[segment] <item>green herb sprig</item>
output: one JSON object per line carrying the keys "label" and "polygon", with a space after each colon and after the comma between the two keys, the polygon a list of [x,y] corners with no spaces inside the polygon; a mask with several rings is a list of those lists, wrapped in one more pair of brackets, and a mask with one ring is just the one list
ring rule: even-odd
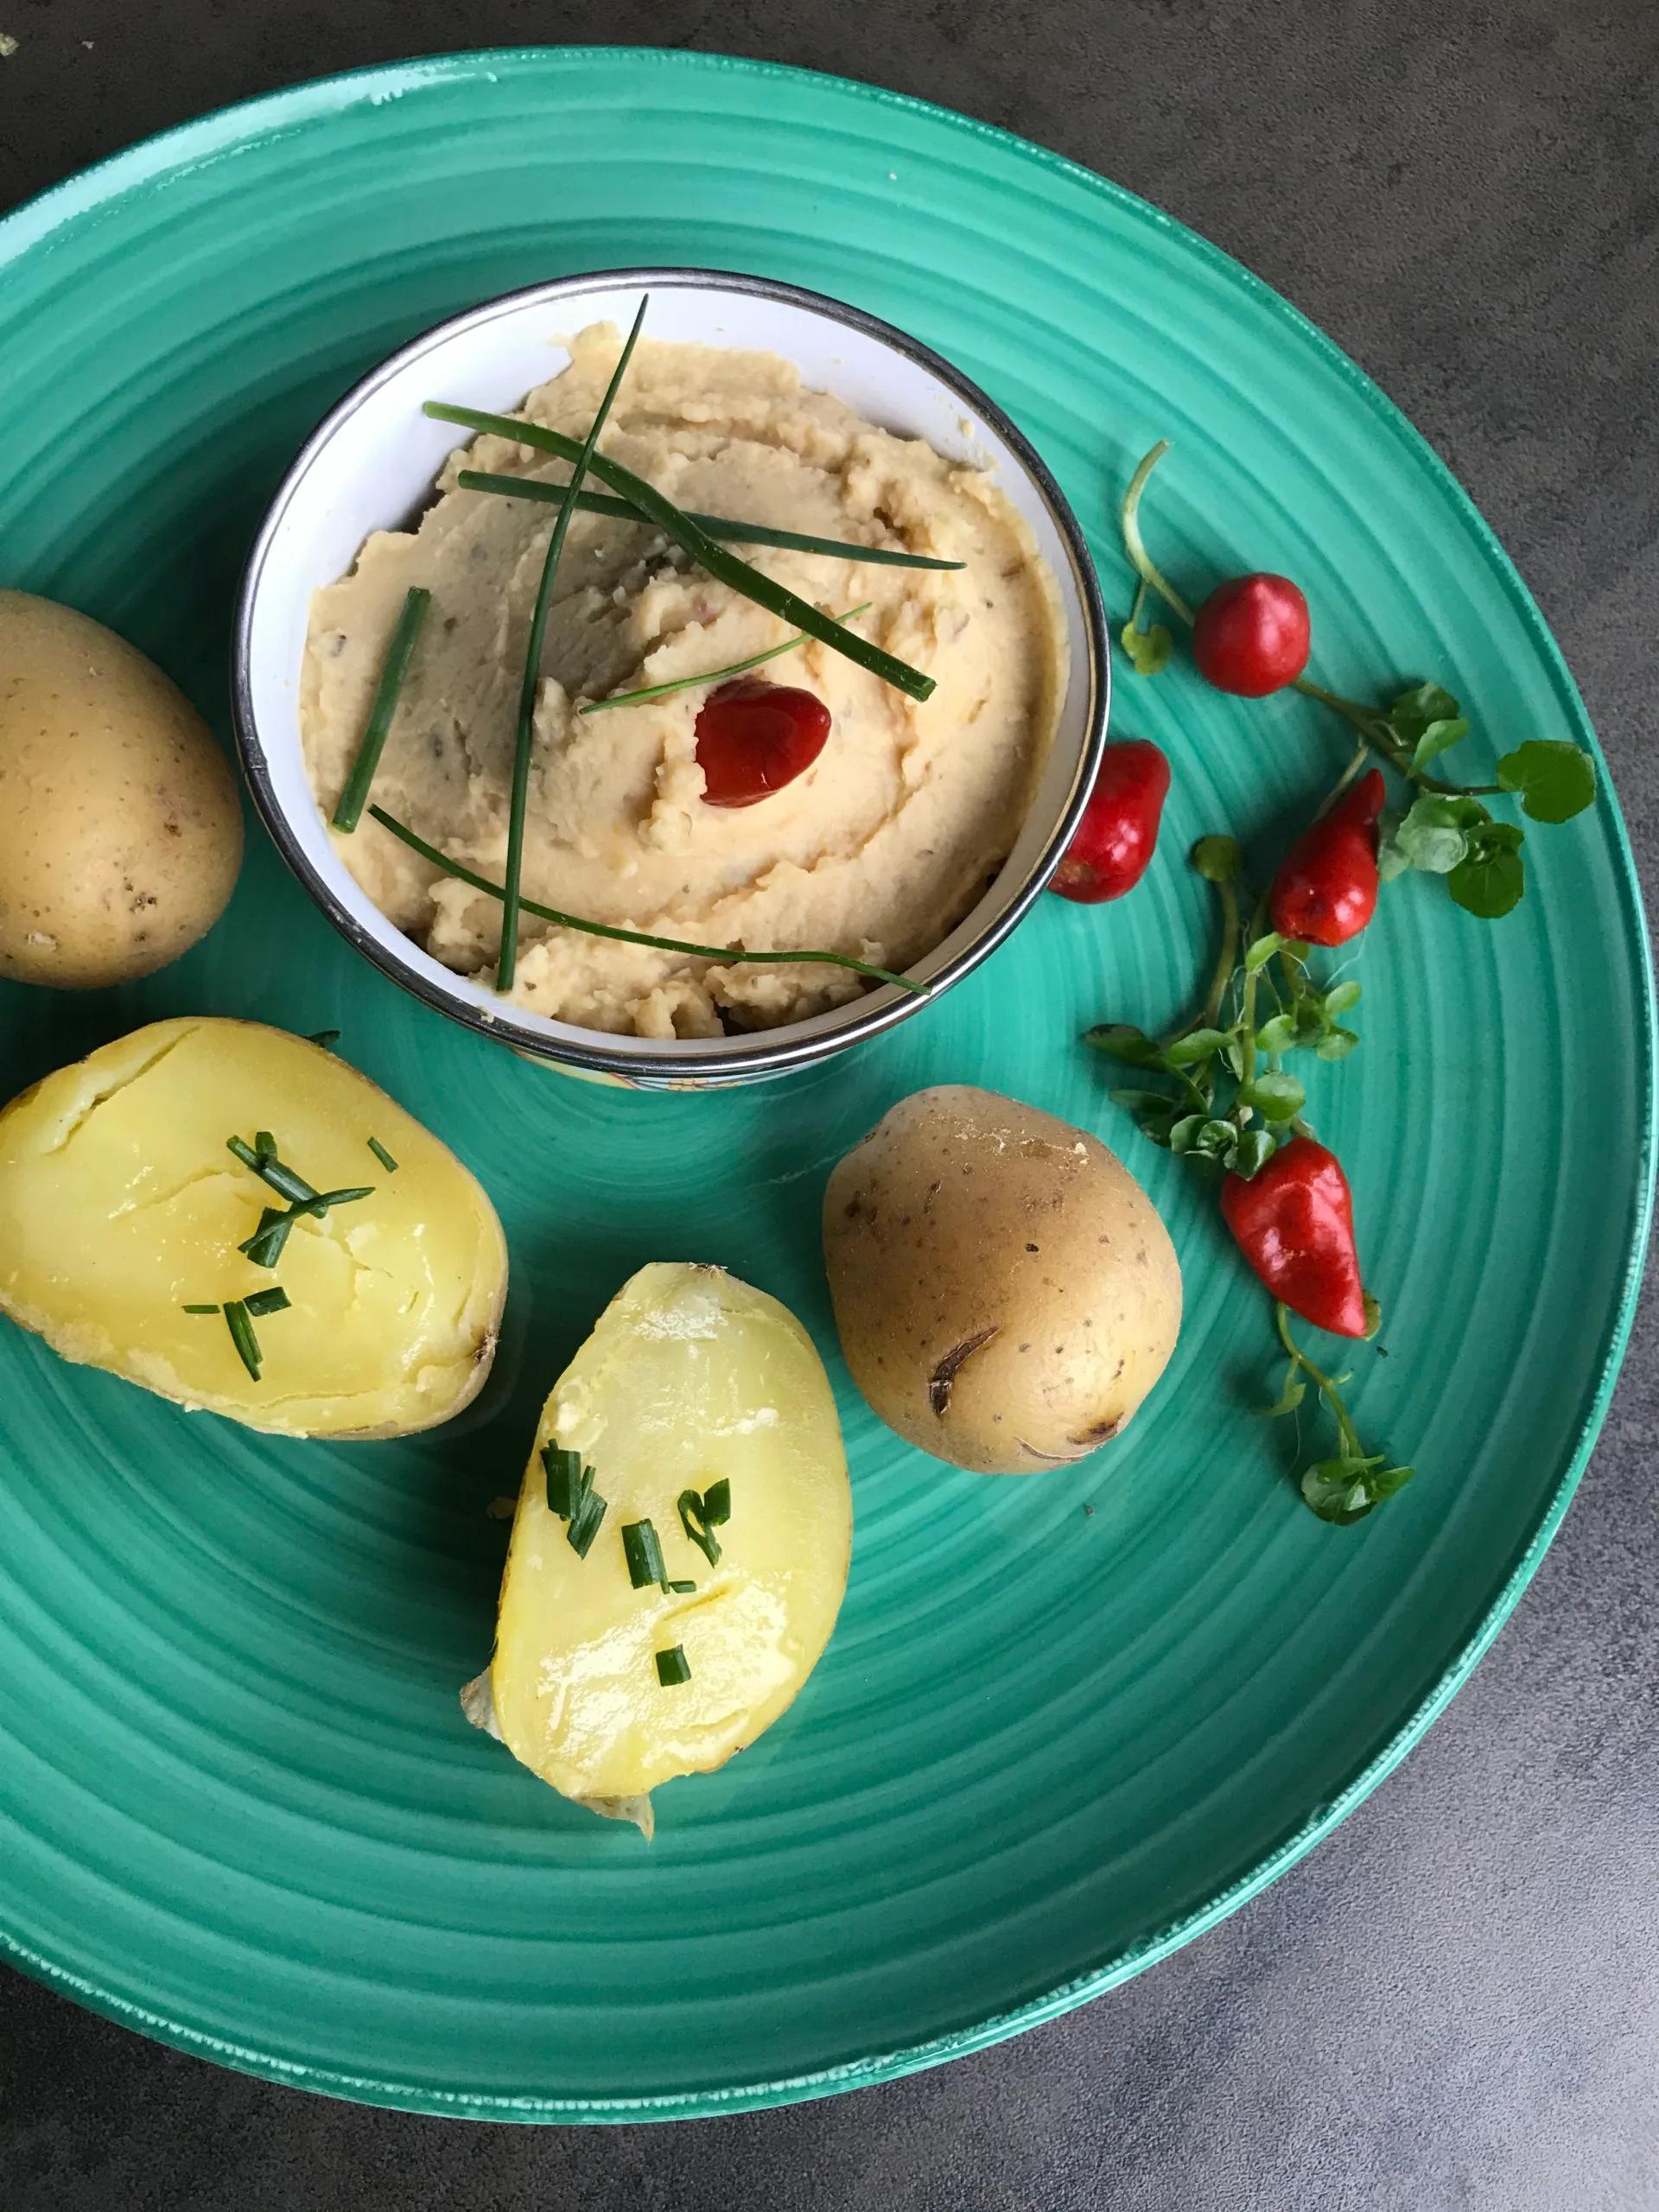
{"label": "green herb sprig", "polygon": [[[849,957],[820,950],[753,951],[739,947],[715,947],[603,924],[576,917],[526,898],[520,898],[521,911],[561,926],[606,938],[728,964],[825,964],[844,969],[914,995],[927,996],[929,985]],[[503,887],[436,849],[399,820],[375,804],[368,810],[373,818],[433,866],[486,895],[499,899],[504,897]]]}
{"label": "green herb sprig", "polygon": [[[965,563],[804,534],[772,526],[725,518],[685,509],[686,517],[710,538],[723,542],[753,544],[869,564],[930,571],[961,571]],[[458,473],[458,488],[546,504],[561,505],[569,493],[569,484],[550,484],[541,479],[468,469]],[[575,505],[580,512],[607,516],[638,524],[651,524],[652,518],[629,499],[583,490],[576,494]]]}
{"label": "green herb sprig", "polygon": [[[825,644],[918,702],[925,702],[936,690],[935,680],[847,629],[796,594],[728,551],[648,482],[606,455],[591,456],[592,472],[678,543],[708,574]],[[542,425],[513,417],[438,402],[427,402],[426,416],[579,461],[582,450],[575,441]]]}
{"label": "green herb sprig", "polygon": [[508,833],[502,901],[502,929],[496,987],[504,995],[511,991],[516,974],[528,787],[544,638],[553,585],[575,509],[573,501],[595,458],[598,441],[632,359],[648,305],[649,295],[643,296],[631,330],[585,440],[576,452],[572,476],[552,530],[532,610],[520,695],[511,786]]}
{"label": "green herb sprig", "polygon": [[[712,687],[791,653],[806,641],[805,632],[798,632],[778,644],[717,670],[668,681],[662,683],[585,702],[577,711],[584,715],[652,702],[696,688]],[[873,602],[865,601],[838,619],[845,622],[868,610]]]}
{"label": "green herb sprig", "polygon": [[[1593,759],[1586,750],[1565,740],[1530,739],[1499,758],[1495,783],[1469,785],[1447,781],[1433,772],[1435,762],[1470,735],[1471,723],[1456,698],[1440,684],[1424,682],[1406,688],[1378,708],[1345,697],[1304,674],[1290,687],[1343,718],[1367,748],[1404,780],[1409,796],[1404,810],[1385,820],[1378,866],[1384,880],[1411,869],[1444,877],[1453,902],[1478,918],[1499,919],[1518,905],[1525,891],[1524,831],[1517,823],[1495,819],[1486,798],[1513,795],[1529,820],[1548,824],[1565,823],[1593,804],[1597,788]],[[1119,514],[1124,549],[1139,580],[1135,609],[1121,640],[1139,674],[1154,674],[1167,663],[1167,632],[1139,628],[1147,594],[1156,594],[1190,630],[1195,611],[1150,556],[1141,531],[1139,512],[1147,485],[1169,445],[1161,439],[1143,457],[1131,477]]]}
{"label": "green herb sprig", "polygon": [[1391,1465],[1383,1454],[1367,1454],[1340,1393],[1351,1376],[1331,1376],[1316,1365],[1294,1338],[1288,1306],[1276,1304],[1276,1325],[1287,1360],[1282,1389],[1275,1402],[1258,1409],[1263,1419],[1293,1416],[1302,1405],[1309,1382],[1332,1417],[1338,1430],[1338,1453],[1306,1469],[1300,1487],[1305,1502],[1320,1519],[1347,1526],[1363,1518],[1414,1478],[1414,1467]]}
{"label": "green herb sprig", "polygon": [[384,662],[365,732],[331,820],[334,829],[349,835],[357,829],[381,759],[412,657],[430,607],[430,592],[416,586],[408,591]]}

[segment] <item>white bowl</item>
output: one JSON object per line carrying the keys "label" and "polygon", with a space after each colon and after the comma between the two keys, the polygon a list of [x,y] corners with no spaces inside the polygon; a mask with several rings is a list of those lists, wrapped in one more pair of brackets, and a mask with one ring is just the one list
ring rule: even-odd
{"label": "white bowl", "polygon": [[[537,1058],[643,1088],[685,1088],[747,1080],[810,1064],[918,1012],[998,945],[1041,893],[1068,845],[1094,779],[1105,736],[1109,677],[1104,620],[1090,560],[1076,519],[1036,452],[988,397],[938,357],[893,327],[830,299],[766,280],[709,271],[653,269],[563,278],[496,299],[438,326],[397,353],[351,391],[308,440],[279,489],[254,544],[241,592],[234,643],[234,696],[238,747],[256,803],[284,857],[334,925],[379,969],[435,1008]],[[1070,652],[1070,679],[1050,753],[1010,856],[970,912],[910,975],[932,987],[927,998],[880,986],[849,1004],[794,1024],[719,1039],[659,1040],[613,1035],[555,1020],[500,1000],[485,981],[458,976],[404,936],[371,903],[339,857],[307,778],[298,720],[300,674],[313,592],[346,573],[372,531],[404,527],[428,504],[446,456],[474,434],[423,416],[423,403],[438,397],[493,411],[511,411],[569,360],[554,339],[595,321],[631,322],[643,289],[652,295],[648,325],[652,337],[772,350],[797,364],[807,385],[832,392],[867,419],[988,471],[1031,527],[1058,584]]]}

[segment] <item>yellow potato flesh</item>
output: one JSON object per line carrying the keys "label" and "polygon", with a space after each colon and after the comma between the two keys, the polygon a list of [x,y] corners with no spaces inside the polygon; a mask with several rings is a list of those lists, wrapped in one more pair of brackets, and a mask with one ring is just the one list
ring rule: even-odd
{"label": "yellow potato flesh", "polygon": [[[851,1535],[850,1493],[836,1414],[823,1366],[801,1325],[777,1301],[715,1268],[660,1263],[641,1269],[620,1292],[548,1399],[524,1482],[503,1586],[491,1683],[497,1728],[512,1753],[563,1793],[611,1812],[674,1777],[715,1768],[760,1733],[793,1700],[830,1637],[846,1584]],[[554,1441],[590,1463],[607,1510],[587,1557],[579,1557],[547,1503],[542,1449]],[[731,1485],[731,1519],[716,1531],[722,1555],[713,1567],[684,1533],[676,1500],[686,1488],[702,1492],[723,1477]],[[695,1580],[691,1593],[631,1585],[620,1528],[645,1517],[654,1524],[669,1578]],[[691,1676],[674,1688],[659,1682],[654,1654],[682,1646]]]}
{"label": "yellow potato flesh", "polygon": [[128,643],[84,614],[27,594],[0,590],[0,975],[60,988],[97,988],[149,974],[186,952],[217,919],[234,887],[244,847],[236,780],[206,723],[170,680]]}
{"label": "yellow potato flesh", "polygon": [[[138,1031],[47,1078],[0,1112],[0,1308],[71,1360],[92,1363],[176,1401],[283,1434],[399,1434],[448,1419],[474,1395],[489,1367],[506,1281],[505,1245],[483,1190],[443,1145],[372,1083],[321,1046],[262,1025],[207,1019],[164,1021]],[[371,1185],[372,1196],[296,1225],[276,1270],[258,1268],[236,1249],[282,1199],[226,1149],[232,1134],[251,1143],[261,1128],[276,1137],[280,1158],[319,1190]],[[264,1359],[260,1381],[247,1374],[222,1316],[186,1314],[184,1306],[244,1298],[278,1283],[291,1307],[254,1322]],[[372,1135],[399,1165],[389,1174],[368,1147]]]}

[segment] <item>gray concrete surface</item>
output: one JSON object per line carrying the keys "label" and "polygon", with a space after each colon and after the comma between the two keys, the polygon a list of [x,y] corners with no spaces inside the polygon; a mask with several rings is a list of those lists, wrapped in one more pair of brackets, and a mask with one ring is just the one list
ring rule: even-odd
{"label": "gray concrete surface", "polygon": [[[0,2202],[10,2212],[238,2212],[464,2207],[470,2212],[723,2212],[749,2203],[776,2212],[1636,2212],[1659,2206],[1659,1313],[1649,1303],[1594,1466],[1535,1585],[1474,1680],[1420,1751],[1329,1843],[1253,1905],[1146,1978],[1046,2030],[931,2075],[810,2108],[667,2128],[534,2133],[328,2106],[150,2046],[15,1978],[0,1977]],[[559,41],[676,43],[747,53],[873,78],[1020,130],[1109,174],[1208,233],[1287,293],[1364,364],[1448,457],[1510,547],[1562,640],[1604,737],[1648,878],[1659,881],[1659,771],[1652,701],[1659,581],[1659,9],[1643,0],[889,0],[881,8],[720,0],[358,0],[342,11],[281,0],[0,0],[20,52],[0,66],[0,207],[148,132],[223,102],[343,66],[451,46]]]}

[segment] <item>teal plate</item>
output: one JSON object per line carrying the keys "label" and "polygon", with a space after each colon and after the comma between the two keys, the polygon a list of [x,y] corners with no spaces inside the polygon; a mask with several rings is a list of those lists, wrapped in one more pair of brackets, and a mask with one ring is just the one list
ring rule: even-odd
{"label": "teal plate", "polygon": [[[1180,855],[1205,830],[1276,830],[1342,757],[1341,734],[1301,700],[1229,702],[1182,672],[1119,682],[1118,730],[1162,743],[1175,767],[1161,858],[1132,899],[1094,911],[1046,899],[1005,950],[936,1008],[820,1071],[743,1091],[664,1098],[586,1088],[533,1068],[423,1010],[352,956],[257,834],[229,916],[188,958],[141,987],[82,999],[0,988],[6,1090],[150,1017],[208,1011],[344,1031],[344,1052],[455,1145],[497,1198],[514,1255],[509,1339],[488,1406],[410,1442],[334,1447],[262,1440],[0,1337],[5,1533],[0,1557],[0,1934],[19,1965],[148,2033],[254,2072],[367,2101],[506,2120],[700,2115],[850,2088],[969,2050],[1095,1996],[1214,1923],[1304,1853],[1401,1758],[1462,1681],[1534,1572],[1586,1459],[1624,1340],[1649,1207],[1652,1004],[1630,857],[1614,802],[1534,840],[1533,889],[1509,921],[1478,924],[1421,879],[1395,887],[1352,967],[1365,986],[1360,1055],[1315,1075],[1313,1111],[1350,1167],[1390,1356],[1358,1355],[1361,1425],[1421,1472],[1396,1502],[1349,1531],[1316,1522],[1287,1478],[1290,1438],[1248,1417],[1270,1372],[1268,1318],[1193,1179],[1134,1136],[1077,1034],[1095,1019],[1165,1020],[1198,967],[1208,917]],[[833,80],[677,54],[591,50],[462,55],[307,86],[142,145],[0,225],[0,379],[17,467],[0,490],[0,581],[64,599],[116,626],[177,676],[227,737],[226,644],[237,569],[266,497],[309,424],[366,366],[423,327],[490,294],[568,271],[666,262],[754,270],[839,296],[915,332],[983,385],[1037,442],[1092,533],[1109,603],[1128,596],[1108,507],[1142,448],[1171,435],[1151,524],[1173,572],[1196,582],[1243,563],[1294,575],[1314,603],[1319,671],[1349,691],[1433,673],[1471,702],[1481,732],[1592,739],[1567,672],[1515,571],[1447,472],[1354,365],[1243,270],[1144,205],[1050,155],[941,111]],[[728,1770],[663,1791],[656,1845],[568,1807],[463,1723],[455,1689],[485,1657],[505,1535],[485,1506],[514,1482],[542,1393],[613,1289],[646,1259],[714,1259],[790,1302],[825,1351],[845,1418],[858,1518],[851,1584],[836,1639],[794,1709]],[[861,1405],[837,1357],[817,1254],[817,1210],[827,1167],[893,1101],[919,1084],[970,1078],[1099,1129],[1147,1180],[1185,1255],[1190,1312],[1173,1371],[1124,1441],[1074,1472],[1007,1483],[954,1473],[903,1449]]]}

